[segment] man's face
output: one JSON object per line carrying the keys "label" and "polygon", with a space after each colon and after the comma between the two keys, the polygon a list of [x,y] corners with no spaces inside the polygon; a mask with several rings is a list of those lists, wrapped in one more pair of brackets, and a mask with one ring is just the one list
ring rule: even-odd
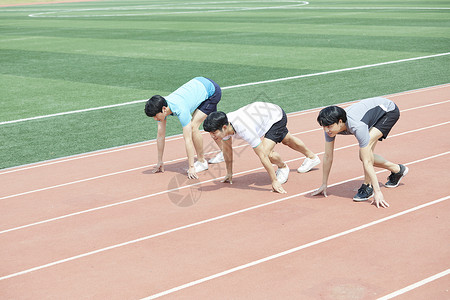
{"label": "man's face", "polygon": [[217,130],[213,132],[210,132],[211,137],[215,140],[222,140],[226,135],[224,130]]}
{"label": "man's face", "polygon": [[155,121],[163,121],[165,118],[164,114],[161,112],[159,113],[158,113],[153,117]]}
{"label": "man's face", "polygon": [[338,123],[334,123],[330,125],[326,126],[323,126],[323,128],[326,134],[330,137],[334,137],[341,131],[341,127],[340,124],[338,124],[342,122],[340,119],[339,123]]}

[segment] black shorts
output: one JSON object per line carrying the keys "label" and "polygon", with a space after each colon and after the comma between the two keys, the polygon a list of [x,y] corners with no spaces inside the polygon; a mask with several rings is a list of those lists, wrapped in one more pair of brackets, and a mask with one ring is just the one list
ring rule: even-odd
{"label": "black shorts", "polygon": [[383,135],[379,140],[380,141],[381,141],[386,138],[391,130],[398,120],[400,116],[400,113],[398,108],[395,104],[395,109],[384,114],[373,126],[374,127],[381,131]]}
{"label": "black shorts", "polygon": [[271,128],[266,132],[265,137],[275,142],[275,143],[279,143],[285,138],[288,133],[287,124],[287,118],[286,114],[283,109],[282,112],[282,118],[271,126]]}
{"label": "black shorts", "polygon": [[202,102],[197,108],[199,110],[208,115],[213,112],[217,111],[217,105],[221,99],[222,94],[220,86],[215,82],[209,78],[205,78],[212,82],[215,88],[215,92],[214,93],[211,97]]}

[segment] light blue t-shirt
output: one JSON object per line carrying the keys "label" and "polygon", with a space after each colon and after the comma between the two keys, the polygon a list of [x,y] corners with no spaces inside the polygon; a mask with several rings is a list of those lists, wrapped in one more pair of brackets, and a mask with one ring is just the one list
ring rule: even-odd
{"label": "light blue t-shirt", "polygon": [[169,95],[165,97],[169,107],[174,115],[178,117],[183,128],[184,127],[189,124],[192,118],[191,114],[195,111],[202,102],[209,98],[214,94],[215,90],[213,83],[209,80],[203,77],[196,77],[183,85]]}

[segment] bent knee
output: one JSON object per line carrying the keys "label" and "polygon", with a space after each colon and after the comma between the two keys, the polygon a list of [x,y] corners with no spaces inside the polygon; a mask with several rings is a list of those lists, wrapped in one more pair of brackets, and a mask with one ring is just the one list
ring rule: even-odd
{"label": "bent knee", "polygon": [[268,155],[269,159],[272,159],[274,156],[274,151],[271,151]]}
{"label": "bent knee", "polygon": [[283,144],[289,146],[291,144],[292,140],[291,135],[288,133],[281,142]]}
{"label": "bent knee", "polygon": [[200,131],[200,128],[201,122],[191,122],[191,127],[193,131]]}

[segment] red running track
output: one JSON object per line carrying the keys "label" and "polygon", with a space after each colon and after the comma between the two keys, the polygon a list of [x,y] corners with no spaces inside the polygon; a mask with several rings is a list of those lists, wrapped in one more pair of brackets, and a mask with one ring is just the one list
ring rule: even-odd
{"label": "red running track", "polygon": [[[0,171],[0,208],[2,212],[0,227],[0,296],[6,299],[134,299],[163,297],[174,299],[373,299],[396,293],[405,299],[449,299],[450,231],[450,209],[448,188],[450,143],[444,132],[449,131],[450,84],[386,96],[400,106],[401,117],[386,141],[378,143],[376,151],[392,161],[408,164],[410,172],[396,189],[381,188],[391,208],[379,210],[368,202],[355,203],[351,200],[362,179],[362,170],[355,138],[342,136],[338,138],[327,198],[309,196],[321,184],[321,171],[319,167],[304,175],[295,171],[304,158],[282,145],[275,147],[291,168],[290,179],[284,186],[288,195],[272,193],[268,176],[249,146],[235,144],[234,185],[220,183],[225,173],[224,164],[214,165],[197,180],[187,180],[185,173],[186,160],[181,137],[169,138],[165,149],[166,173],[152,174],[157,149],[153,141]],[[316,122],[317,110],[289,114],[288,128],[321,156],[324,147],[323,132]],[[205,134],[205,147],[212,157],[216,149],[209,136]],[[388,173],[379,169],[380,184],[384,183]]]}

